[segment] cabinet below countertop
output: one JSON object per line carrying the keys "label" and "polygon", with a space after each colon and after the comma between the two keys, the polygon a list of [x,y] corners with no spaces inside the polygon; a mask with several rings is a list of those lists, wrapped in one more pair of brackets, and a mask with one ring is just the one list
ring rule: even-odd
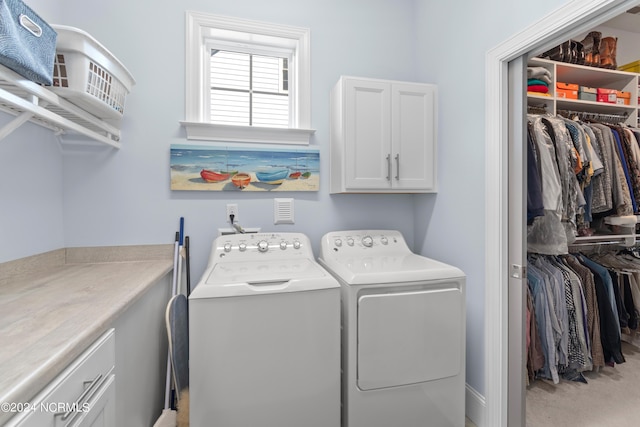
{"label": "cabinet below countertop", "polygon": [[[173,267],[173,245],[134,246],[61,249],[23,259],[0,264],[0,341],[4,343],[0,349],[0,402],[27,402],[41,390],[110,327],[152,287],[169,274]],[[16,414],[0,412],[0,426]]]}

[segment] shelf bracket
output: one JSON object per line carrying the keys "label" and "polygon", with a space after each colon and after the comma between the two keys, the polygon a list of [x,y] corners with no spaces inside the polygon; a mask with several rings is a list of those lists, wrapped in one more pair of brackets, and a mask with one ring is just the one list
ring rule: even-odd
{"label": "shelf bracket", "polygon": [[34,113],[27,111],[20,114],[0,129],[0,140],[4,139],[7,136],[31,119],[34,115]]}

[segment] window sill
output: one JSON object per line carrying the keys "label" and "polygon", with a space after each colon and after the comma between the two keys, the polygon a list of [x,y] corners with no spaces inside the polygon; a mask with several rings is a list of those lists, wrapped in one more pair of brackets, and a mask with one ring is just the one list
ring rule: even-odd
{"label": "window sill", "polygon": [[315,130],[309,129],[276,128],[258,127],[219,125],[208,123],[181,121],[180,123],[186,130],[188,140],[205,140],[221,142],[267,143],[303,145],[309,145],[310,138],[315,132]]}

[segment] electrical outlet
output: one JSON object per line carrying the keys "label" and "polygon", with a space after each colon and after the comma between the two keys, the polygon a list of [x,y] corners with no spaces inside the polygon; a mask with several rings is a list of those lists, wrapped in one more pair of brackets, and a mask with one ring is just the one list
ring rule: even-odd
{"label": "electrical outlet", "polygon": [[230,216],[234,214],[234,222],[238,222],[238,205],[236,204],[227,204],[226,207],[226,222],[228,223],[232,222],[230,220]]}

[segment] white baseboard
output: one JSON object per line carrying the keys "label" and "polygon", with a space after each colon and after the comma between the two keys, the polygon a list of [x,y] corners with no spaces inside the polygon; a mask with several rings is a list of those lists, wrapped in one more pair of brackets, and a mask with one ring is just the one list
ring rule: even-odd
{"label": "white baseboard", "polygon": [[466,383],[465,403],[465,407],[466,417],[470,419],[477,427],[484,427],[484,417],[486,405],[484,396],[482,395],[473,388]]}

